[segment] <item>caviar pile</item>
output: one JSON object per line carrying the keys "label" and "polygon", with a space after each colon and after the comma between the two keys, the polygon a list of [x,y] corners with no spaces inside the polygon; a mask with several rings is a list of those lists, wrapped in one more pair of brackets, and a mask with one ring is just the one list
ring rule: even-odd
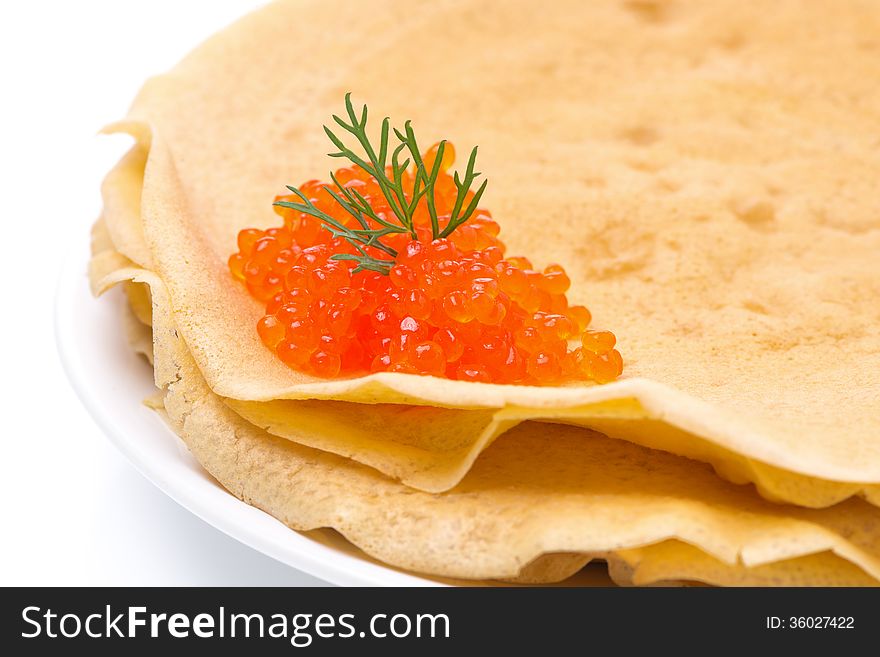
{"label": "caviar pile", "polygon": [[[538,272],[525,257],[504,258],[505,246],[498,238],[499,226],[484,209],[444,239],[432,240],[429,215],[423,198],[413,216],[418,239],[407,233],[395,233],[382,240],[399,253],[388,275],[366,270],[353,273],[355,262],[329,259],[335,253],[354,253],[353,247],[324,228],[320,219],[276,206],[284,225],[266,230],[247,228],[238,234],[238,251],[229,258],[229,268],[255,298],[266,304],[266,314],[256,325],[260,338],[285,364],[311,375],[326,378],[384,371],[429,375],[471,381],[543,385],[588,379],[598,382],[613,381],[623,370],[613,333],[588,329],[592,317],[584,306],[570,306],[565,294],[571,282],[561,266],[553,264]],[[376,181],[357,166],[337,170],[337,182],[364,195],[377,214],[392,215]],[[449,170],[455,153],[448,143],[435,187],[435,208],[441,220],[448,217],[457,193]],[[356,221],[324,190],[325,183],[310,180],[299,188],[316,206],[348,227]],[[430,169],[437,151],[436,145],[423,156]],[[277,198],[297,200],[291,195]]]}

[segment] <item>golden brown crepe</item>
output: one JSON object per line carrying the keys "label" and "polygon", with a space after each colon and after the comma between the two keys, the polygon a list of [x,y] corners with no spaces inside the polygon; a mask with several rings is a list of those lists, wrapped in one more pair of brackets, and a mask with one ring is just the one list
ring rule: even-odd
{"label": "golden brown crepe", "polygon": [[[126,188],[136,210],[107,214],[115,235],[145,233],[147,249],[126,238],[118,246],[131,260],[154,269],[170,288],[176,321],[213,392],[238,402],[307,399],[496,409],[515,406],[534,419],[547,414],[707,462],[733,481],[754,481],[769,498],[820,507],[859,493],[875,503],[880,499],[880,302],[880,221],[874,188],[880,153],[869,137],[880,129],[879,60],[872,47],[880,13],[877,4],[823,2],[810,3],[677,2],[656,4],[656,21],[626,2],[492,3],[379,3],[341,39],[321,38],[342,9],[333,3],[281,2],[255,13],[205,43],[170,73],[148,82],[121,128],[137,135],[139,145],[104,188],[114,207]],[[318,381],[288,368],[262,346],[253,327],[263,310],[228,274],[225,263],[240,227],[274,223],[268,203],[284,184],[319,176],[330,166],[320,128],[349,88],[381,114],[412,118],[422,134],[480,144],[482,167],[492,180],[484,204],[492,209],[513,252],[528,253],[536,263],[563,262],[574,279],[569,297],[592,308],[597,324],[615,329],[627,362],[624,379],[605,387],[541,388],[464,383],[387,373],[346,381]],[[443,444],[427,450],[427,467],[381,446],[368,452],[331,436],[313,444],[369,463],[426,491],[454,486],[489,440],[484,427],[468,431],[465,450],[450,459]],[[141,199],[132,182],[149,151]],[[247,418],[260,410],[234,403]]]}
{"label": "golden brown crepe", "polygon": [[[104,182],[106,231],[98,231],[92,273],[98,288],[125,281],[134,314],[152,325],[156,374],[171,422],[201,462],[232,492],[298,528],[333,526],[370,554],[399,566],[448,576],[558,579],[595,557],[607,558],[617,580],[638,583],[683,579],[720,583],[856,583],[874,576],[877,510],[852,496],[880,505],[880,202],[874,191],[880,153],[871,135],[880,134],[879,2],[557,2],[440,3],[377,2],[339,39],[323,38],[344,8],[337,2],[279,2],[251,15],[205,43],[170,73],[148,81],[126,120],[107,129],[132,133],[137,144]],[[388,373],[348,380],[320,381],[288,368],[260,343],[254,327],[263,310],[229,274],[226,264],[239,228],[278,224],[269,204],[283,186],[322,176],[331,165],[321,129],[348,89],[378,117],[412,118],[422,138],[480,145],[481,168],[491,180],[484,202],[501,225],[504,242],[540,265],[561,261],[572,277],[571,301],[589,305],[597,325],[615,330],[627,365],[622,379],[614,384],[543,388],[467,383]],[[709,463],[724,479],[753,484],[769,499],[828,511],[774,506],[717,479],[709,469],[658,450]],[[528,478],[557,472],[558,489]],[[526,458],[539,463],[545,474],[516,468]],[[655,488],[657,475],[669,477],[669,490]],[[546,553],[533,573],[523,566]],[[510,517],[513,530],[489,522]]]}

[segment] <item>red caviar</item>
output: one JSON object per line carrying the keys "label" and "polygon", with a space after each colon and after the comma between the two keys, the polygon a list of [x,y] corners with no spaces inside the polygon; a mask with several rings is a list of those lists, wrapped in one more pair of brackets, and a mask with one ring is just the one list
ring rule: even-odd
{"label": "red caviar", "polygon": [[[390,234],[382,241],[399,253],[388,275],[367,270],[353,273],[355,262],[330,259],[334,254],[355,252],[347,242],[324,229],[319,219],[276,205],[284,225],[266,230],[248,228],[238,233],[238,251],[229,258],[229,269],[256,299],[266,304],[266,314],[256,325],[260,338],[285,364],[311,375],[328,378],[382,371],[404,372],[470,381],[518,384],[548,384],[587,379],[602,383],[617,379],[623,368],[612,332],[590,330],[591,314],[584,306],[570,306],[565,294],[571,283],[562,266],[553,264],[538,272],[527,258],[504,258],[505,246],[498,238],[499,226],[484,209],[445,238],[432,240],[430,217],[423,197],[413,217],[418,240],[406,233]],[[376,181],[356,165],[336,171],[338,183],[363,195],[377,215],[393,215]],[[456,189],[449,171],[455,151],[447,144],[435,190],[436,210],[443,228],[456,197]],[[314,205],[344,225],[357,228],[356,222],[326,191],[322,182],[309,181],[299,188]],[[423,158],[430,169],[438,148],[434,145]],[[275,199],[299,201],[293,194]]]}

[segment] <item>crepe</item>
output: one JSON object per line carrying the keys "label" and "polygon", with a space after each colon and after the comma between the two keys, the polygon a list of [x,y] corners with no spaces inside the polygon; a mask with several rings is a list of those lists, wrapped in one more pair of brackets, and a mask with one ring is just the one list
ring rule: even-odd
{"label": "crepe", "polygon": [[[279,2],[247,17],[201,46],[170,73],[146,84],[125,122],[110,129],[132,132],[139,142],[110,191],[126,187],[130,209],[106,215],[116,234],[144,235],[146,249],[121,239],[120,248],[132,261],[154,268],[173,298],[173,317],[210,389],[244,415],[287,437],[299,411],[274,412],[242,402],[306,399],[516,412],[518,417],[580,423],[621,438],[708,462],[733,482],[754,482],[769,499],[820,508],[857,494],[876,504],[880,498],[880,281],[878,201],[874,188],[880,155],[868,136],[880,129],[879,60],[871,45],[880,21],[878,5],[849,2],[800,2],[560,3],[378,3],[347,28],[347,39],[323,39],[345,7],[335,2]],[[493,210],[512,253],[527,253],[536,263],[563,262],[574,282],[568,297],[591,308],[596,324],[614,329],[627,363],[622,381],[604,386],[537,388],[456,382],[391,373],[334,382],[313,379],[288,368],[261,344],[253,327],[263,310],[229,275],[225,265],[240,227],[276,223],[268,204],[283,185],[319,176],[329,167],[321,126],[349,89],[383,115],[412,119],[422,133],[480,145],[482,166],[491,182],[483,204]],[[435,492],[455,485],[498,432],[470,414],[461,413],[461,441],[452,451],[429,434],[413,438],[423,449],[415,460],[398,435],[368,450],[340,435],[297,437],[309,444],[360,460],[414,486]],[[132,182],[142,165],[146,170],[140,196]],[[438,26],[455,24],[454,46]]]}
{"label": "crepe", "polygon": [[[758,583],[876,585],[880,572],[880,518],[872,506],[854,499],[827,510],[794,509],[765,502],[746,489],[720,481],[706,466],[571,427],[555,426],[534,432],[532,423],[523,424],[483,453],[460,485],[440,496],[418,492],[353,461],[275,437],[240,419],[207,386],[170,319],[168,294],[160,278],[116,255],[116,268],[109,267],[111,251],[96,255],[90,273],[97,294],[126,279],[150,286],[157,381],[165,390],[164,405],[168,420],[199,461],[231,492],[300,531],[330,526],[380,561],[418,572],[465,579],[501,578],[532,583],[556,582],[572,575],[594,558],[607,559],[617,582],[641,584],[679,580],[742,584]],[[682,556],[681,541],[692,547]]]}
{"label": "crepe", "polygon": [[[728,585],[878,584],[880,515],[871,504],[880,505],[880,262],[880,203],[873,191],[880,155],[868,137],[880,129],[880,93],[872,83],[880,69],[873,38],[880,26],[880,5],[855,3],[557,3],[540,9],[523,2],[447,3],[377,3],[338,39],[323,38],[346,10],[345,3],[280,2],[251,15],[204,44],[170,73],[148,81],[126,120],[107,129],[132,133],[137,143],[104,182],[105,226],[96,228],[91,273],[95,292],[122,283],[130,305],[129,340],[153,359],[164,413],[199,461],[232,493],[297,529],[334,528],[374,558],[399,567],[443,577],[542,583],[564,580],[592,560],[603,559],[618,584],[691,581]],[[492,210],[512,254],[524,253],[540,266],[561,261],[573,279],[568,298],[591,308],[597,326],[614,330],[627,364],[617,383],[544,388],[466,383],[396,374],[324,382],[289,369],[259,342],[254,325],[264,310],[230,276],[226,263],[241,227],[276,225],[269,203],[284,186],[323,176],[330,165],[320,128],[348,91],[397,123],[411,117],[424,139],[447,137],[460,144],[480,143],[481,168],[492,182],[482,204]]]}

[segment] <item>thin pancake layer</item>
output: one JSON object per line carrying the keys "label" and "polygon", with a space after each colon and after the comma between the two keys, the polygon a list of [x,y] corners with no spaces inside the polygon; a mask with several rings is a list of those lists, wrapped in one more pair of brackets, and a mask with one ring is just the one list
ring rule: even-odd
{"label": "thin pancake layer", "polygon": [[635,399],[611,395],[608,400],[566,409],[540,409],[509,406],[498,410],[467,410],[395,404],[365,404],[320,400],[252,402],[225,399],[227,405],[248,421],[274,435],[357,460],[420,490],[441,492],[454,486],[464,477],[479,454],[495,440],[523,421],[559,423],[590,428],[612,437],[709,463],[726,479],[739,484],[753,483],[766,499],[815,508],[830,506],[853,495],[861,495],[871,503],[880,505],[880,486],[825,481],[776,468],[744,457],[669,422],[657,420]]}
{"label": "thin pancake layer", "polygon": [[[874,84],[880,65],[869,46],[880,16],[877,5],[850,2],[710,3],[675,3],[648,23],[625,2],[476,5],[451,1],[411,7],[391,2],[376,5],[339,40],[320,37],[340,10],[334,3],[278,3],[248,17],[198,49],[170,74],[148,82],[132,110],[128,129],[152,135],[142,202],[146,238],[157,272],[170,288],[176,322],[212,391],[232,399],[322,398],[375,403],[415,403],[457,407],[575,408],[609,395],[660,405],[650,419],[665,421],[772,471],[794,472],[827,483],[880,484],[880,302],[878,202],[873,186],[880,155],[865,137],[880,130],[880,91]],[[339,382],[317,382],[288,369],[260,344],[253,326],[262,311],[225,271],[236,233],[242,226],[273,224],[268,202],[283,184],[319,176],[328,167],[320,126],[349,88],[381,114],[412,118],[422,134],[481,144],[482,167],[492,179],[486,198],[513,252],[527,252],[537,264],[561,260],[573,275],[572,300],[590,305],[598,324],[614,328],[627,361],[627,380],[603,388],[534,389],[468,384],[389,375]],[[456,48],[438,27],[456,17]]]}
{"label": "thin pancake layer", "polygon": [[104,216],[110,220],[105,221],[106,229],[116,250],[138,265],[147,268],[152,267],[152,257],[145,241],[140,211],[143,177],[149,150],[149,138],[140,139],[106,176],[102,185],[102,198],[104,205]]}
{"label": "thin pancake layer", "polygon": [[654,583],[681,580],[694,581],[723,586],[878,586],[864,572],[850,563],[841,563],[830,553],[819,553],[752,567],[719,563],[695,547],[674,540],[644,547],[616,552],[609,562],[609,569],[615,580],[626,584],[639,586]]}

